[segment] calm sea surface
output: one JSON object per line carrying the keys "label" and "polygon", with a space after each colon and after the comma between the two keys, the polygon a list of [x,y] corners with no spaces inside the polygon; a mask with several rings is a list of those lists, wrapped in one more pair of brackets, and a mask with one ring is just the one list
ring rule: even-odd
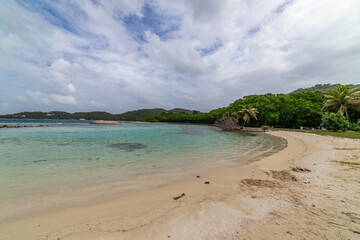
{"label": "calm sea surface", "polygon": [[0,202],[38,194],[43,194],[66,189],[99,184],[121,180],[178,169],[183,167],[205,162],[221,162],[226,163],[241,159],[246,160],[270,151],[276,146],[277,141],[271,136],[264,134],[244,134],[224,132],[210,126],[170,124],[134,123],[122,123],[118,125],[92,125],[85,121],[33,120],[10,120],[0,119],[0,125],[49,125],[44,127],[10,128],[0,128]]}

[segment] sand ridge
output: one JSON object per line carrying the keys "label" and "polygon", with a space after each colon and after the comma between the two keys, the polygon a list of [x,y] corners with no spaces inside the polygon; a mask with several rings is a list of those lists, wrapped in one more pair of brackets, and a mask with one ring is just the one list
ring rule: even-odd
{"label": "sand ridge", "polygon": [[[360,237],[360,202],[357,197],[360,193],[360,167],[354,163],[360,162],[360,140],[342,139],[303,133],[285,132],[271,132],[276,136],[285,138],[288,142],[288,147],[280,152],[244,166],[219,169],[206,175],[191,178],[155,188],[128,194],[128,195],[86,206],[68,208],[40,214],[0,225],[0,239],[356,239]],[[290,171],[295,167],[306,168],[312,171]],[[173,197],[183,193],[187,195],[175,201]],[[211,184],[203,184],[207,180]]]}

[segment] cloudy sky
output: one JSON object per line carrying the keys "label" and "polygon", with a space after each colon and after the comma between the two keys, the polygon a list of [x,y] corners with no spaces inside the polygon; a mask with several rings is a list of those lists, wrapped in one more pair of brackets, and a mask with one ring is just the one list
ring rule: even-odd
{"label": "cloudy sky", "polygon": [[74,1],[0,0],[0,113],[41,110],[89,111],[100,110],[116,113],[142,108],[162,107],[168,109],[180,107],[205,111],[224,106],[245,95],[253,94],[289,92],[300,87],[307,87],[319,83],[360,83],[360,0],[354,0],[150,0],[84,0]]}

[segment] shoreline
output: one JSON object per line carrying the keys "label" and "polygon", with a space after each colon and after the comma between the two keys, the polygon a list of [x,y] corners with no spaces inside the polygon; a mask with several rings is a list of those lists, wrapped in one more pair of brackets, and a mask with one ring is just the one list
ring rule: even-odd
{"label": "shoreline", "polygon": [[[327,166],[329,159],[346,156],[350,150],[336,150],[344,146],[350,149],[359,149],[359,141],[348,139],[335,140],[330,137],[311,135],[304,133],[272,132],[271,135],[285,138],[288,142],[288,147],[279,152],[243,166],[224,167],[199,178],[193,177],[138,192],[134,192],[114,199],[110,199],[93,204],[52,211],[5,223],[0,225],[0,235],[8,237],[4,239],[166,239],[170,237],[174,239],[233,239],[241,236],[246,239],[266,239],[258,234],[264,234],[263,230],[257,231],[260,227],[274,234],[266,235],[269,240],[281,236],[285,239],[296,238],[296,231],[274,233],[272,224],[283,227],[288,225],[273,213],[279,211],[291,212],[296,210],[295,205],[287,200],[288,192],[296,192],[300,196],[301,191],[318,186],[317,178],[321,178],[330,174],[336,173],[336,166]],[[299,181],[294,181],[284,178],[277,178],[272,171],[288,170],[292,166],[307,167],[313,171],[309,173],[293,173]],[[260,180],[255,184],[249,181],[244,184],[243,179],[255,179]],[[183,198],[176,200],[171,199],[183,193],[187,194]],[[309,177],[311,183],[307,184],[302,183],[304,177]],[[356,233],[349,231],[349,237]],[[262,185],[272,183],[272,187]],[[312,161],[319,161],[316,166]],[[207,180],[211,184],[203,184]],[[357,195],[355,189],[352,195]],[[280,195],[284,198],[277,199]]]}

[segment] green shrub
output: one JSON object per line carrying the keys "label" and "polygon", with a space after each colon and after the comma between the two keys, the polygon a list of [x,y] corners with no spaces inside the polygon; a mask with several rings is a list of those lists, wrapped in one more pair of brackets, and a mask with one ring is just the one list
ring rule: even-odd
{"label": "green shrub", "polygon": [[323,114],[321,125],[321,127],[322,127],[330,131],[347,131],[345,130],[349,129],[350,125],[346,118],[339,112],[337,113],[327,113]]}
{"label": "green shrub", "polygon": [[360,131],[360,125],[359,125],[355,123],[350,123],[350,125],[349,130],[356,131]]}
{"label": "green shrub", "polygon": [[271,129],[271,127],[266,125],[262,125],[261,127],[264,131],[268,131],[267,130]]}

